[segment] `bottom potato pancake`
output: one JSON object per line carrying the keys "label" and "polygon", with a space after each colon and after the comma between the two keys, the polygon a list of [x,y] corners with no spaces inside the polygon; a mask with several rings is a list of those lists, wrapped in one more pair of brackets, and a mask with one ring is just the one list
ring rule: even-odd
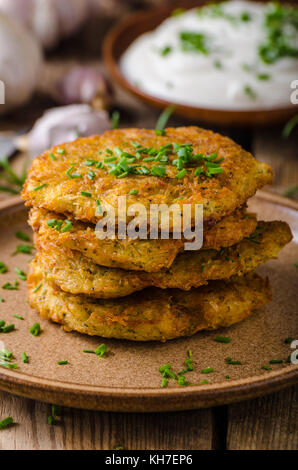
{"label": "bottom potato pancake", "polygon": [[64,291],[75,294],[82,294],[99,298],[112,298],[125,296],[142,289],[153,286],[163,289],[172,288],[187,290],[193,287],[199,287],[211,280],[227,279],[234,275],[240,276],[255,269],[258,265],[272,258],[276,258],[283,246],[291,240],[291,232],[286,222],[259,222],[256,231],[249,237],[237,244],[219,251],[211,250],[200,250],[196,252],[186,251],[177,256],[171,267],[155,273],[150,273],[138,271],[125,271],[121,269],[104,267],[93,263],[79,252],[63,249],[53,246],[49,249],[42,250],[37,256],[38,262],[42,265],[44,273],[49,281],[53,282]]}
{"label": "bottom potato pancake", "polygon": [[46,280],[39,264],[36,260],[31,263],[28,281],[30,305],[40,312],[41,316],[63,325],[65,329],[69,331],[73,330],[90,335],[138,341],[164,341],[180,337],[192,335],[201,330],[210,330],[231,325],[244,319],[250,315],[254,309],[258,308],[271,300],[271,292],[268,281],[261,278],[255,274],[234,278],[228,281],[215,281],[206,286],[186,292],[176,289],[161,290],[156,288],[150,288],[121,299],[107,300],[94,299],[86,296],[69,294],[62,291]]}
{"label": "bottom potato pancake", "polygon": [[[95,263],[103,266],[133,270],[139,270],[149,272],[155,272],[171,266],[178,253],[183,251],[184,241],[177,239],[131,240],[109,239],[101,240],[97,238],[94,225],[76,221],[72,218],[72,228],[64,233],[50,226],[54,220],[66,220],[61,215],[41,209],[34,208],[30,210],[29,223],[38,237],[39,242],[47,249],[47,245],[55,244],[81,252]],[[210,228],[204,229],[204,240],[203,249],[218,249],[236,244],[255,230],[257,224],[256,215],[247,213],[245,209],[239,209]]]}

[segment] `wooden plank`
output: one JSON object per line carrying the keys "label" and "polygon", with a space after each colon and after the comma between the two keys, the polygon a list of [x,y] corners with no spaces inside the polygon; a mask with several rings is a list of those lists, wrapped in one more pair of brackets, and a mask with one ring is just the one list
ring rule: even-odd
{"label": "wooden plank", "polygon": [[[280,127],[275,129],[266,129],[255,131],[252,140],[252,151],[257,159],[271,165],[275,174],[273,184],[269,189],[274,192],[282,194],[289,189],[292,188],[298,184],[298,129],[294,130],[288,139],[283,139],[281,133],[282,131]],[[298,190],[294,197],[298,199]]]}
{"label": "wooden plank", "polygon": [[298,387],[292,387],[281,392],[247,402],[229,406],[228,413],[227,448],[230,450],[297,450],[298,444],[298,431],[297,427],[298,417],[298,407],[297,403]]}
{"label": "wooden plank", "polygon": [[48,425],[47,418],[50,413],[50,405],[14,396],[4,392],[0,392],[0,419],[11,415],[17,424],[0,432],[0,449],[13,450],[72,450],[111,450],[121,447],[128,450],[137,449],[163,450],[194,449],[211,449],[213,441],[213,423],[212,410],[201,410],[184,412],[157,414],[141,414],[109,413],[63,408],[63,414],[59,424],[52,426]]}

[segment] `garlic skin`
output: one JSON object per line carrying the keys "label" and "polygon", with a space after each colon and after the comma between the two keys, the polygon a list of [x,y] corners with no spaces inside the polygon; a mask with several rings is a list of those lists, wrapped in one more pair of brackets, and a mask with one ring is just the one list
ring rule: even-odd
{"label": "garlic skin", "polygon": [[17,22],[8,17],[0,12],[0,43],[3,47],[0,47],[0,80],[4,83],[5,89],[5,104],[0,106],[0,114],[25,103],[31,96],[36,86],[41,68],[42,62],[42,53],[39,45],[35,38]]}
{"label": "garlic skin", "polygon": [[105,108],[109,105],[112,99],[112,90],[110,84],[102,72],[93,67],[87,66],[76,66],[71,69],[60,81],[57,86],[57,91],[55,94],[55,99],[62,104],[85,103],[93,103],[95,102],[100,105],[95,107]]}
{"label": "garlic skin", "polygon": [[46,111],[41,118],[37,120],[27,137],[28,145],[28,151],[32,157],[39,155],[52,146],[75,140],[79,137],[85,137],[96,134],[100,134],[111,128],[111,124],[108,113],[103,110],[94,111],[89,105],[83,104],[78,105],[72,105],[54,108]]}

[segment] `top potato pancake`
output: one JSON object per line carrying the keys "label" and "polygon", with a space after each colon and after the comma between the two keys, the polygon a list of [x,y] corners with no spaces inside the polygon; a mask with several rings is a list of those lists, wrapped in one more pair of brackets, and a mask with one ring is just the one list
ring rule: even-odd
{"label": "top potato pancake", "polygon": [[[34,160],[22,193],[27,205],[32,205],[64,214],[71,214],[76,219],[96,223],[101,217],[97,210],[97,200],[102,205],[110,204],[113,208],[118,208],[118,196],[127,196],[127,207],[140,202],[148,209],[151,204],[191,204],[194,211],[194,204],[203,204],[204,212],[204,222],[214,223],[244,204],[247,199],[255,194],[256,190],[272,180],[272,170],[268,165],[256,161],[253,156],[230,139],[214,132],[196,127],[167,128],[165,136],[156,136],[154,130],[136,129],[119,129],[107,132],[100,136],[84,138],[48,150]],[[177,152],[167,154],[168,164],[164,165],[167,174],[163,177],[150,175],[153,167],[162,166],[159,161],[142,161],[148,154],[143,155],[135,163],[147,168],[148,175],[130,174],[120,178],[109,173],[110,165],[106,160],[116,148],[136,156],[137,146],[156,149],[174,143],[181,145],[192,144],[193,154],[202,154],[208,157],[216,153],[223,171],[210,177],[203,175],[195,176],[195,168],[186,168],[186,175],[180,178],[176,177],[178,170],[173,161],[177,160]],[[90,166],[91,161],[104,163],[104,168],[96,168],[96,163]],[[138,194],[129,194],[132,190]]]}

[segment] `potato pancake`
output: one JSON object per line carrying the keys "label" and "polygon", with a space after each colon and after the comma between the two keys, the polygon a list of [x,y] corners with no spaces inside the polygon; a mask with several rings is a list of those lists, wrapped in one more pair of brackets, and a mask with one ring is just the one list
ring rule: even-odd
{"label": "potato pancake", "polygon": [[39,311],[42,317],[64,325],[65,329],[69,331],[73,330],[90,335],[138,341],[164,341],[180,337],[192,335],[201,330],[210,330],[231,325],[248,317],[254,309],[258,308],[271,300],[271,290],[268,282],[253,274],[227,281],[215,281],[206,286],[186,292],[174,289],[162,290],[155,288],[147,289],[143,291],[121,299],[107,300],[101,300],[65,293],[46,280],[37,261],[33,261],[31,265],[28,279],[29,295],[29,302],[32,307]]}
{"label": "potato pancake", "polygon": [[[237,244],[219,251],[211,250],[200,250],[196,252],[186,251],[178,255],[170,268],[154,273],[138,271],[127,271],[120,269],[103,267],[93,263],[78,252],[52,246],[50,250],[46,249],[41,251],[37,256],[37,260],[43,271],[46,278],[57,285],[61,290],[74,294],[82,294],[99,298],[112,298],[126,296],[136,291],[152,286],[164,289],[172,288],[186,290],[203,285],[212,280],[227,279],[235,275],[241,276],[253,270],[260,264],[277,257],[279,251],[291,240],[292,236],[289,226],[284,222],[259,222],[256,231],[251,235]],[[39,244],[37,239],[37,248]]]}
{"label": "potato pancake", "polygon": [[[69,231],[63,233],[59,230],[55,229],[53,221],[61,221],[61,215],[46,210],[33,208],[30,212],[29,223],[37,236],[37,244],[47,251],[53,244],[81,252],[86,257],[90,259],[96,264],[103,266],[114,267],[131,270],[140,270],[148,272],[155,272],[171,266],[178,253],[184,250],[184,241],[172,239],[155,239],[151,240],[133,239],[122,240],[117,238],[100,240],[96,235],[95,226],[72,219],[72,226]],[[257,220],[254,214],[247,213],[245,209],[239,209],[229,216],[224,217],[221,221],[204,231],[204,240],[203,249],[213,249],[217,250],[237,243],[254,232],[257,225]]]}
{"label": "potato pancake", "polygon": [[212,224],[242,206],[248,198],[254,195],[257,189],[272,181],[272,169],[268,165],[256,161],[251,154],[230,139],[210,131],[194,127],[167,128],[165,135],[157,136],[154,130],[136,129],[119,129],[107,132],[100,136],[84,138],[52,148],[34,160],[22,193],[27,205],[32,205],[66,215],[72,215],[76,219],[95,223],[103,216],[98,209],[98,204],[104,207],[111,206],[118,209],[118,196],[126,196],[127,208],[136,203],[141,203],[145,206],[148,216],[150,204],[177,204],[181,207],[185,204],[190,204],[192,208],[192,223],[195,223],[194,212],[195,204],[202,204],[204,211],[204,222]]}

